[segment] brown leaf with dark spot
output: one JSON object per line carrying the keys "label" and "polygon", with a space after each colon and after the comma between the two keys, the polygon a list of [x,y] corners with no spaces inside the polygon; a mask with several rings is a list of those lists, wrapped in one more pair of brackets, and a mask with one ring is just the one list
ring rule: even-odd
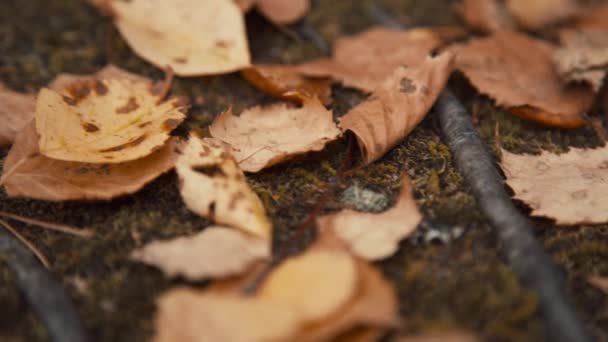
{"label": "brown leaf with dark spot", "polygon": [[590,87],[583,85],[569,85],[562,82],[553,65],[552,57],[556,47],[547,42],[541,41],[518,33],[505,31],[496,33],[490,37],[475,39],[468,43],[451,48],[456,54],[456,68],[461,70],[478,91],[493,98],[499,106],[506,107],[514,114],[524,118],[544,125],[565,128],[579,127],[587,124],[584,114],[592,105],[594,94]]}
{"label": "brown leaf with dark spot", "polygon": [[14,140],[19,131],[21,131],[34,116],[35,110],[35,96],[12,91],[4,87],[0,82],[0,147],[11,144]]}
{"label": "brown leaf with dark spot", "polygon": [[357,138],[365,163],[370,163],[384,155],[391,148],[409,134],[426,115],[443,89],[452,70],[453,62],[453,56],[447,52],[436,57],[427,57],[418,64],[413,64],[407,67],[398,67],[368,99],[355,107],[340,119],[340,127],[344,130],[351,130]]}

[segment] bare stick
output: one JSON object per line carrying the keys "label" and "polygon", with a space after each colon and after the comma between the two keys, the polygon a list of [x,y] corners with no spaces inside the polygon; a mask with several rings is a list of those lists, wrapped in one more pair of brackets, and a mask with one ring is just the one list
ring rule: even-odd
{"label": "bare stick", "polygon": [[4,211],[0,211],[0,216],[1,216],[32,225],[73,235],[85,238],[89,238],[93,236],[95,232],[91,229],[87,228],[76,228],[63,224],[48,222],[31,218],[24,217],[19,215]]}
{"label": "bare stick", "polygon": [[160,89],[158,93],[158,98],[156,104],[158,105],[164,101],[168,94],[170,90],[172,83],[173,83],[174,75],[173,69],[168,65],[163,69],[165,74],[165,78]]}
{"label": "bare stick", "polygon": [[7,222],[3,220],[0,220],[0,224],[21,242],[29,248],[30,250],[38,259],[44,266],[44,267],[48,269],[50,268],[50,264],[48,260],[40,250],[28,240],[24,237],[13,227]]}

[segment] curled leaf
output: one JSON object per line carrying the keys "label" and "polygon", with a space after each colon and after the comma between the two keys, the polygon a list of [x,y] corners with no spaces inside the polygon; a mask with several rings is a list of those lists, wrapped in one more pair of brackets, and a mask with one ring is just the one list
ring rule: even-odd
{"label": "curled leaf", "polygon": [[201,139],[192,134],[176,163],[176,170],[180,180],[180,192],[187,207],[197,214],[215,221],[221,224],[240,229],[269,240],[271,232],[271,226],[266,216],[264,208],[260,200],[248,185],[243,173],[230,154],[229,149],[219,141],[212,139]]}
{"label": "curled leaf", "polygon": [[243,170],[250,172],[256,172],[273,165],[310,151],[319,151],[329,142],[335,139],[341,134],[332,118],[332,114],[316,98],[312,99],[305,98],[301,108],[289,108],[284,103],[267,107],[255,107],[247,110],[236,117],[229,111],[225,112],[218,116],[209,129],[212,136],[232,146],[232,153]]}
{"label": "curled leaf", "polygon": [[445,85],[452,70],[453,55],[446,53],[436,57],[427,57],[418,64],[407,67],[398,67],[374,92],[368,99],[352,109],[340,121],[340,125],[343,130],[350,130],[356,135],[365,163],[370,163],[379,158],[412,131],[428,112]]}
{"label": "curled leaf", "polygon": [[3,122],[0,126],[0,146],[8,145],[12,143],[19,132],[31,121],[34,116],[35,110],[35,97],[32,95],[24,94],[12,91],[6,88],[0,83],[0,122]]}

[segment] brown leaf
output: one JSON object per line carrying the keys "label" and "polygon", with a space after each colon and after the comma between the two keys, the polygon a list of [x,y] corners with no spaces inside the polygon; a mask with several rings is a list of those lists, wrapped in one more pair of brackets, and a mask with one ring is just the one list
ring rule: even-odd
{"label": "brown leaf", "polygon": [[317,97],[324,105],[328,105],[332,103],[331,92],[331,83],[328,79],[310,78],[301,75],[298,71],[296,66],[286,65],[256,65],[250,68],[247,68],[241,71],[241,75],[252,84],[259,89],[270,95],[299,104],[302,104],[304,97]]}
{"label": "brown leaf", "polygon": [[195,134],[191,134],[190,138],[181,155],[176,162],[176,169],[180,182],[180,192],[187,207],[195,213],[221,224],[237,228],[268,240],[271,233],[271,226],[261,202],[257,196],[248,185],[243,173],[230,154],[229,149],[219,141],[212,139],[200,139]]}
{"label": "brown leaf", "polygon": [[55,85],[64,87],[60,92],[45,88],[39,92],[36,107],[36,126],[40,137],[39,144],[41,153],[53,159],[94,163],[118,163],[142,158],[162,146],[169,137],[169,133],[184,119],[186,106],[180,98],[172,98],[159,104],[159,98],[152,93],[152,83],[131,78],[110,77],[88,81],[63,84],[58,81]]}
{"label": "brown leaf", "polygon": [[521,200],[531,207],[533,216],[543,216],[555,219],[558,224],[564,224],[603,223],[608,221],[608,183],[604,180],[608,179],[608,146],[592,149],[583,149],[571,148],[568,153],[560,154],[555,154],[544,151],[539,155],[516,155],[502,149],[502,158],[501,165],[507,177],[507,183],[515,193],[514,198]]}
{"label": "brown leaf", "polygon": [[608,16],[608,4],[599,4],[601,5],[594,6],[589,10],[582,15],[575,23],[575,27],[582,29],[601,30],[608,30],[608,22],[606,19]]}
{"label": "brown leaf", "polygon": [[421,220],[422,216],[413,198],[411,183],[408,176],[404,175],[402,181],[402,187],[401,192],[394,207],[382,213],[364,213],[346,209],[332,215],[320,217],[317,222],[320,230],[331,230],[348,245],[351,251],[359,257],[369,260],[379,260],[387,257],[395,253],[401,240],[413,233]]}
{"label": "brown leaf", "polygon": [[21,131],[34,116],[35,110],[35,97],[32,95],[15,92],[5,88],[3,84],[0,83],[0,122],[3,122],[0,126],[0,147],[11,144],[14,140],[19,131]]}
{"label": "brown leaf", "polygon": [[459,13],[467,23],[469,25],[474,28],[484,32],[490,32],[506,30],[515,30],[517,26],[514,20],[505,7],[504,1],[500,0],[463,0],[457,8]]}
{"label": "brown leaf", "polygon": [[282,25],[291,24],[297,21],[306,15],[310,8],[310,0],[257,0],[256,2],[259,11],[269,20],[278,25]]}
{"label": "brown leaf", "polygon": [[302,74],[315,77],[330,77],[340,82],[347,87],[353,87],[367,92],[371,92],[380,87],[386,78],[398,67],[403,65],[413,67],[424,62],[430,53],[441,44],[441,40],[433,31],[426,29],[414,29],[403,31],[396,31],[380,27],[376,27],[351,37],[339,38],[336,42],[334,48],[334,54],[332,58],[324,58],[300,65],[298,69]]}
{"label": "brown leaf", "polygon": [[219,278],[237,275],[247,270],[256,262],[269,258],[270,254],[269,242],[258,237],[248,235],[240,231],[220,226],[212,226],[192,236],[180,237],[166,241],[154,241],[137,250],[132,253],[132,259],[159,267],[165,274],[171,277],[178,276],[183,276],[190,280],[201,280],[209,278]]}
{"label": "brown leaf", "polygon": [[368,99],[351,110],[340,121],[340,125],[343,130],[350,130],[356,135],[365,163],[370,163],[380,157],[412,131],[428,112],[445,85],[453,67],[453,56],[448,52],[436,57],[427,57],[419,63],[408,67],[398,67]]}
{"label": "brown leaf", "polygon": [[236,117],[230,110],[217,117],[209,129],[212,136],[229,144],[232,148],[232,153],[237,160],[241,169],[250,172],[257,172],[265,168],[292,158],[297,155],[312,151],[319,151],[329,142],[336,139],[340,135],[340,131],[332,119],[332,114],[315,98],[305,98],[302,108],[291,108],[284,104],[273,105],[266,107],[255,107],[247,110]]}
{"label": "brown leaf", "polygon": [[517,20],[522,27],[532,30],[539,30],[549,25],[568,18],[574,17],[579,14],[581,9],[575,0],[507,0],[506,5],[508,9]]}
{"label": "brown leaf", "polygon": [[507,31],[494,33],[491,37],[476,39],[467,44],[456,47],[456,68],[462,71],[478,91],[493,98],[499,106],[506,107],[514,114],[535,122],[550,126],[569,128],[579,127],[588,124],[583,115],[591,106],[593,99],[593,93],[589,87],[576,85],[567,85],[563,83],[553,66],[552,56],[555,50],[554,45],[528,37],[522,34]]}
{"label": "brown leaf", "polygon": [[455,331],[456,332],[437,333],[415,336],[403,336],[395,338],[395,342],[476,342],[480,340],[476,337],[468,333]]}
{"label": "brown leaf", "polygon": [[115,164],[92,164],[62,161],[49,158],[39,154],[37,134],[34,121],[31,121],[18,135],[4,163],[3,176],[17,164],[22,163],[5,181],[6,193],[12,197],[26,197],[36,199],[52,201],[83,200],[107,200],[124,195],[136,192],[145,185],[173,167],[177,158],[175,151],[178,144],[177,140],[171,139],[160,149],[146,157],[133,161]]}
{"label": "brown leaf", "polygon": [[127,42],[139,56],[160,68],[171,67],[179,76],[194,76],[227,73],[246,67],[251,63],[242,12],[232,0],[175,0],[171,1],[157,0],[134,0],[127,2],[119,0],[111,0],[109,5],[115,16],[115,22],[119,30]]}
{"label": "brown leaf", "polygon": [[578,81],[583,81],[589,83],[595,92],[599,91],[603,83],[604,78],[608,69],[608,31],[604,30],[565,30],[560,33],[560,39],[563,46],[556,50],[553,57],[556,65],[557,71],[563,79],[569,82]]}
{"label": "brown leaf", "polygon": [[602,291],[607,295],[608,295],[608,277],[592,276],[587,279],[589,283],[598,289]]}

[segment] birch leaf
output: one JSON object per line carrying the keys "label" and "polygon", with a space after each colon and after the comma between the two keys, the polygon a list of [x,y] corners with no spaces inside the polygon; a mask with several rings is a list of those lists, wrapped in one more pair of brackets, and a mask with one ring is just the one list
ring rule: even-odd
{"label": "birch leaf", "polygon": [[246,182],[245,176],[230,154],[228,148],[219,141],[212,139],[201,139],[192,133],[176,164],[176,170],[180,180],[180,192],[187,207],[197,214],[227,226],[234,227],[266,239],[270,239],[271,225],[267,218],[262,203]]}
{"label": "birch leaf", "polygon": [[237,117],[230,111],[225,112],[218,116],[209,129],[212,136],[232,146],[232,153],[243,170],[250,172],[257,172],[265,168],[292,158],[296,155],[312,151],[319,151],[329,142],[335,139],[340,135],[340,131],[333,121],[331,113],[316,99],[305,99],[301,108],[291,108],[283,104],[266,107],[255,107],[245,111]]}
{"label": "birch leaf", "polygon": [[0,147],[11,144],[14,140],[18,132],[21,131],[34,116],[35,110],[35,97],[32,95],[24,94],[12,91],[6,88],[0,83],[0,122],[3,122],[0,126]]}
{"label": "birch leaf", "polygon": [[162,146],[169,137],[169,133],[184,119],[186,106],[179,98],[171,98],[159,104],[159,98],[151,92],[151,83],[124,78],[110,78],[74,84],[60,93],[44,87],[38,95],[36,107],[36,127],[40,136],[39,145],[41,153],[53,159],[94,163],[117,163],[139,159],[151,153]]}
{"label": "birch leaf", "polygon": [[128,2],[117,0],[111,0],[109,5],[115,16],[115,22],[119,30],[127,42],[138,55],[160,68],[170,66],[179,76],[194,76],[227,73],[246,67],[250,64],[250,60],[243,16],[238,6],[231,0],[176,0],[172,1],[156,0],[133,0]]}

